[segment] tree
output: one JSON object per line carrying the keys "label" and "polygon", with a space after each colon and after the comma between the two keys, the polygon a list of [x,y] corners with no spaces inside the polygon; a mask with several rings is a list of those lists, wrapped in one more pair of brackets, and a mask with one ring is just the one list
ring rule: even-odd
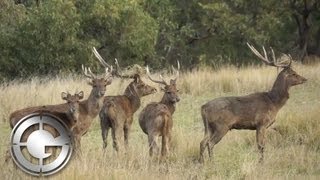
{"label": "tree", "polygon": [[[298,33],[298,37],[295,43],[300,51],[299,58],[303,62],[304,58],[310,54],[314,54],[320,56],[320,27],[319,23],[320,13],[319,9],[320,7],[320,3],[316,0],[288,0],[288,6],[292,13],[292,15],[297,25]],[[315,37],[316,41],[311,40]]]}

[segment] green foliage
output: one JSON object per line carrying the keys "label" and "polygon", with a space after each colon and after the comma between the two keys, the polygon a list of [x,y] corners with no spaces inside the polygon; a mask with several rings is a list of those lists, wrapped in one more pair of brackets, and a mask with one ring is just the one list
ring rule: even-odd
{"label": "green foliage", "polygon": [[[217,66],[228,63],[240,65],[254,62],[258,63],[246,46],[246,41],[258,45],[273,46],[276,52],[295,53],[299,38],[298,25],[293,16],[304,10],[304,1],[250,0],[219,0],[215,1],[191,0],[91,0],[84,1],[78,0],[55,0],[47,1],[25,0],[20,4],[13,0],[1,0],[0,5],[0,78],[6,78],[27,77],[31,75],[45,75],[68,71],[79,71],[82,64],[93,66],[97,69],[101,68],[91,53],[91,48],[95,46],[106,60],[112,65],[114,58],[118,58],[121,66],[127,66],[136,63],[142,65],[149,65],[155,68],[166,68],[179,60],[185,69],[191,69],[198,66]],[[308,21],[311,25],[308,41],[308,52],[320,53],[320,3],[309,1],[309,5],[315,5]]]}
{"label": "green foliage", "polygon": [[[62,0],[53,0],[41,4],[41,7],[32,7],[25,12],[23,20],[17,22],[16,26],[12,27],[12,31],[8,32],[3,38],[9,38],[7,39],[1,39],[1,46],[9,52],[7,56],[1,56],[1,65],[2,69],[1,72],[4,76],[13,77],[22,77],[27,75],[46,74],[55,74],[61,71],[69,71],[75,68],[80,63],[86,62],[90,55],[84,42],[76,36],[80,25],[80,20],[73,2],[66,2]],[[16,9],[16,5],[11,4],[11,8]]]}

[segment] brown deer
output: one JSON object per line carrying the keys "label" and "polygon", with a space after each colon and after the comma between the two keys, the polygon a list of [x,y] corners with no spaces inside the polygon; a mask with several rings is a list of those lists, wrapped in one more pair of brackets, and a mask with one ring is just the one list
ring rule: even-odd
{"label": "brown deer", "polygon": [[16,111],[10,114],[10,127],[13,128],[15,124],[19,122],[19,120],[26,116],[27,115],[32,113],[45,112],[49,113],[51,112],[56,116],[63,120],[66,125],[71,128],[75,125],[79,117],[79,102],[83,97],[83,91],[79,92],[72,95],[69,93],[62,92],[61,94],[61,98],[66,101],[66,103],[57,105],[50,105],[31,107]]}
{"label": "brown deer", "polygon": [[68,111],[67,112],[68,119],[72,119],[74,121],[72,126],[70,127],[70,131],[72,132],[74,128],[77,124],[79,117],[80,114],[79,109],[80,106],[79,105],[80,100],[83,99],[84,95],[83,91],[78,92],[80,93],[74,93],[76,94],[72,95],[69,93],[62,92],[61,94],[61,98],[66,101],[69,107]]}
{"label": "brown deer", "polygon": [[84,74],[91,80],[88,84],[92,86],[92,88],[91,92],[87,100],[81,101],[79,104],[79,116],[78,121],[76,125],[73,129],[73,133],[75,142],[75,148],[80,147],[80,144],[81,138],[88,130],[92,123],[94,118],[97,116],[101,109],[103,104],[104,96],[104,95],[106,91],[106,86],[111,84],[112,80],[112,75],[110,72],[112,72],[112,66],[110,71],[109,73],[108,68],[106,68],[106,73],[104,77],[99,78],[92,73],[90,69],[89,70],[89,74],[85,67],[84,69],[83,67]]}
{"label": "brown deer", "polygon": [[211,152],[215,144],[217,144],[228,131],[232,129],[243,129],[256,130],[256,139],[260,156],[260,163],[263,159],[263,154],[265,146],[265,135],[267,128],[271,126],[275,121],[276,116],[278,112],[285,104],[289,97],[289,92],[290,87],[301,84],[308,80],[297,74],[291,67],[292,59],[290,55],[283,55],[282,57],[283,61],[277,63],[274,52],[271,47],[271,51],[273,60],[269,61],[265,48],[263,46],[264,56],[259,53],[254,47],[247,43],[252,52],[267,65],[283,68],[281,72],[278,75],[271,90],[267,92],[261,92],[250,94],[245,96],[231,97],[220,97],[208,102],[201,107],[201,113],[205,129],[204,139],[200,142],[200,162],[205,161],[203,156],[206,146],[208,150],[209,157],[211,157]]}
{"label": "brown deer", "polygon": [[[51,110],[47,108],[47,106],[36,107],[30,108],[26,108],[28,109],[28,113],[49,113],[53,114],[60,119],[64,121],[64,123],[70,128],[71,132],[77,123],[79,116],[79,102],[83,97],[83,91],[80,92],[73,95],[69,93],[62,92],[61,94],[61,98],[67,102],[68,107],[67,112],[49,111]],[[23,136],[22,141],[27,141],[27,137],[34,131],[38,128],[34,127],[35,128],[31,129]],[[56,134],[53,136],[58,136],[57,132],[53,129],[51,128],[47,128],[52,134]],[[7,151],[5,160],[6,162],[10,159],[10,155],[9,151]],[[27,113],[22,116],[22,114],[21,113],[21,117],[22,119],[25,115],[29,115]],[[32,108],[33,109],[35,110],[33,112]]]}
{"label": "brown deer", "polygon": [[[139,108],[141,104],[141,97],[149,95],[153,93],[157,92],[156,88],[148,85],[142,81],[140,76],[137,72],[131,75],[124,75],[120,73],[120,69],[117,59],[116,62],[116,69],[114,72],[114,76],[119,77],[125,79],[134,79],[126,88],[123,95],[113,96],[106,96],[104,100],[104,104],[99,114],[100,119],[101,131],[103,142],[103,148],[105,149],[107,146],[107,140],[108,132],[111,128],[112,131],[113,147],[116,151],[119,151],[119,141],[123,136],[125,145],[127,149],[130,130],[133,120],[133,115]],[[100,62],[105,66],[109,66],[99,54],[96,50],[96,53],[99,57]]]}
{"label": "brown deer", "polygon": [[[178,94],[178,90],[176,86],[176,81],[179,74],[179,71],[176,71],[176,78],[170,80],[170,84],[166,83],[166,81],[160,76],[162,80],[160,81],[152,79],[150,75],[149,69],[147,67],[147,73],[150,80],[156,83],[158,83],[165,86],[163,87],[164,94],[160,102],[154,102],[147,105],[142,111],[139,116],[139,124],[144,133],[148,135],[149,149],[149,154],[151,157],[156,150],[158,153],[158,147],[156,142],[156,138],[160,136],[162,137],[162,141],[161,158],[165,158],[168,152],[171,141],[171,134],[173,123],[172,116],[175,111],[175,107],[176,103],[180,101]],[[179,61],[178,63],[178,70],[180,69]]]}

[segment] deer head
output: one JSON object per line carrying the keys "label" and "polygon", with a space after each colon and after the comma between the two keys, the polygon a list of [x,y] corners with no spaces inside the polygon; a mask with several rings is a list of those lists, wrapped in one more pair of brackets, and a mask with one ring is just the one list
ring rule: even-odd
{"label": "deer head", "polygon": [[[113,68],[105,62],[104,61],[103,65],[105,68],[105,75],[102,77],[98,77],[93,73],[92,72],[90,68],[84,67],[82,64],[82,70],[84,74],[88,79],[88,84],[92,86],[92,92],[96,98],[100,98],[100,97],[104,96],[104,95],[106,91],[106,86],[111,84],[112,80],[113,73]],[[95,48],[93,46],[93,51],[95,55],[101,63],[101,57],[97,52]]]}
{"label": "deer head", "polygon": [[264,56],[251,45],[247,43],[248,46],[253,53],[266,64],[270,66],[278,67],[279,68],[283,68],[281,72],[279,74],[277,79],[283,85],[285,85],[289,87],[301,84],[307,81],[307,79],[296,73],[291,67],[292,62],[292,58],[291,56],[286,54],[282,54],[281,58],[276,59],[275,54],[272,48],[270,46],[272,57],[272,61],[269,60],[267,53],[264,47],[262,47],[264,54]]}
{"label": "deer head", "polygon": [[61,94],[61,98],[66,101],[69,107],[69,111],[68,109],[70,115],[71,115],[74,122],[75,123],[77,122],[79,115],[79,103],[82,98],[83,100],[84,95],[83,91],[78,92],[80,93],[74,93],[76,94],[72,95],[69,93],[62,92]]}
{"label": "deer head", "polygon": [[[128,86],[126,89],[126,92],[131,94],[133,93],[139,96],[140,97],[144,96],[157,92],[156,88],[150,86],[143,82],[139,74],[137,73],[130,75],[123,75],[125,74],[121,73],[121,69],[120,67],[117,59],[115,59],[115,62],[116,68],[111,72],[113,76],[118,77],[122,79],[133,79],[133,80]],[[93,51],[95,55],[98,59],[101,64],[105,67],[111,68],[113,66],[111,66],[107,63],[106,62],[97,51],[94,47],[93,50]]]}
{"label": "deer head", "polygon": [[165,86],[160,89],[163,91],[164,91],[164,95],[162,99],[162,101],[169,102],[173,104],[180,101],[180,99],[178,95],[179,90],[177,89],[176,84],[177,79],[179,76],[180,64],[178,60],[177,65],[178,63],[178,70],[177,70],[172,66],[173,71],[177,72],[176,73],[175,77],[171,79],[169,84],[165,81],[161,75],[160,74],[160,79],[162,80],[155,80],[152,78],[151,77],[150,72],[148,67],[146,68],[147,74],[150,80],[154,82]]}
{"label": "deer head", "polygon": [[131,77],[133,80],[128,86],[126,89],[126,91],[135,91],[136,93],[139,97],[146,96],[150,94],[156,93],[157,92],[156,88],[153,87],[147,84],[143,81],[142,80],[139,74],[135,74]]}

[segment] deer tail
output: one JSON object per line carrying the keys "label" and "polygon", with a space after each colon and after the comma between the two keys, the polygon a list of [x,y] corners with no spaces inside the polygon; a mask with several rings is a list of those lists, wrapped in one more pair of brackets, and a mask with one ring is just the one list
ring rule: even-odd
{"label": "deer tail", "polygon": [[208,121],[206,117],[206,110],[203,106],[201,109],[201,114],[204,126],[205,134],[206,136],[208,133]]}

